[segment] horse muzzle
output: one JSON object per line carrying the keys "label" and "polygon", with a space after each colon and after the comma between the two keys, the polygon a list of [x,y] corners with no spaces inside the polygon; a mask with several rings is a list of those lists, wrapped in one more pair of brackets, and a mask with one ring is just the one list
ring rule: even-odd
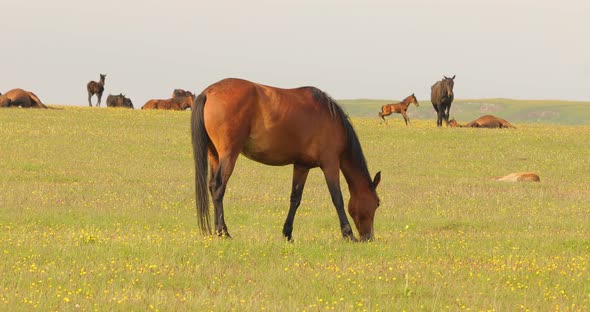
{"label": "horse muzzle", "polygon": [[361,236],[360,239],[361,242],[368,242],[373,241],[374,237],[373,232],[366,234]]}

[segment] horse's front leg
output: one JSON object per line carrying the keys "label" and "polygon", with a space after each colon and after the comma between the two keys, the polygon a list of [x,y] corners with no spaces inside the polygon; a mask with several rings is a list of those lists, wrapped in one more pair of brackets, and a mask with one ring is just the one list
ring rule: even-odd
{"label": "horse's front leg", "polygon": [[438,110],[437,115],[437,127],[441,127],[442,126],[442,122],[444,118],[445,112],[442,108]]}
{"label": "horse's front leg", "polygon": [[290,199],[290,206],[286,220],[284,224],[282,233],[288,241],[292,241],[292,235],[294,218],[301,201],[303,191],[308,174],[309,168],[297,165],[294,165],[293,172],[292,189]]}
{"label": "horse's front leg", "polygon": [[[350,224],[347,217],[344,209],[344,205],[339,180],[339,165],[331,166],[322,168],[328,186],[332,201],[336,209],[338,216],[340,224],[342,234],[344,238],[349,239],[353,241],[358,241],[355,237]],[[338,164],[340,162],[336,161],[334,163]]]}
{"label": "horse's front leg", "polygon": [[409,124],[409,120],[410,121],[408,116],[406,112],[404,111],[401,112],[403,119],[404,117],[404,119],[406,126]]}
{"label": "horse's front leg", "polygon": [[450,116],[450,112],[451,104],[449,104],[446,108],[445,117],[444,117],[446,122],[448,122]]}

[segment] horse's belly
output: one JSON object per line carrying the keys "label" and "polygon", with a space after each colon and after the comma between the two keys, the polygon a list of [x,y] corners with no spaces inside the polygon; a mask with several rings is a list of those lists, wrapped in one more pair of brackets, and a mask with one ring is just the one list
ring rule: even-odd
{"label": "horse's belly", "polygon": [[242,150],[242,154],[249,159],[268,165],[277,166],[282,166],[296,163],[310,167],[316,167],[319,165],[316,159],[308,151],[302,150],[296,148],[297,144],[293,141],[277,142],[269,142],[259,141],[255,144],[252,140],[248,140]]}

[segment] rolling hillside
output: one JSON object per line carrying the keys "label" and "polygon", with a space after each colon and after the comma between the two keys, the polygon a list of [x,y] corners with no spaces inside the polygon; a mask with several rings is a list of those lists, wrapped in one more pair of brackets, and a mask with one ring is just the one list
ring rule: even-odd
{"label": "rolling hillside", "polygon": [[[513,123],[532,123],[574,125],[585,125],[590,123],[590,102],[582,102],[550,100],[522,100],[500,99],[487,99],[465,100],[459,99],[454,101],[451,110],[451,115],[461,123],[466,123],[482,115],[491,114],[508,120]],[[337,101],[343,106],[350,116],[367,117],[377,116],[381,106],[393,102],[389,100],[355,99]],[[437,119],[429,99],[417,99],[421,102],[419,107],[411,106],[408,110],[409,119]],[[403,122],[401,115],[385,117],[393,122]]]}

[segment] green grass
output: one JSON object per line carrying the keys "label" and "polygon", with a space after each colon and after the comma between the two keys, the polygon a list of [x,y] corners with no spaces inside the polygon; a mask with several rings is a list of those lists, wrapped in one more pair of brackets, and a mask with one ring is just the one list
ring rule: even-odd
{"label": "green grass", "polygon": [[[435,128],[433,120],[412,119],[412,127],[403,127],[401,119],[380,126],[375,117],[353,117],[372,174],[381,169],[383,178],[378,190],[382,201],[375,220],[375,242],[351,243],[341,239],[337,218],[319,168],[311,171],[295,222],[294,243],[284,242],[281,232],[289,201],[291,167],[267,167],[240,157],[226,194],[226,220],[233,239],[227,240],[199,235],[194,204],[192,151],[190,145],[189,112],[151,111],[112,109],[66,108],[62,110],[3,109],[0,118],[0,310],[99,311],[220,311],[241,310],[302,311],[330,310],[343,311],[445,311],[449,310],[502,311],[590,310],[590,153],[590,127],[516,122],[517,130]],[[519,171],[537,171],[542,183],[515,184],[495,182],[489,178]]]}

